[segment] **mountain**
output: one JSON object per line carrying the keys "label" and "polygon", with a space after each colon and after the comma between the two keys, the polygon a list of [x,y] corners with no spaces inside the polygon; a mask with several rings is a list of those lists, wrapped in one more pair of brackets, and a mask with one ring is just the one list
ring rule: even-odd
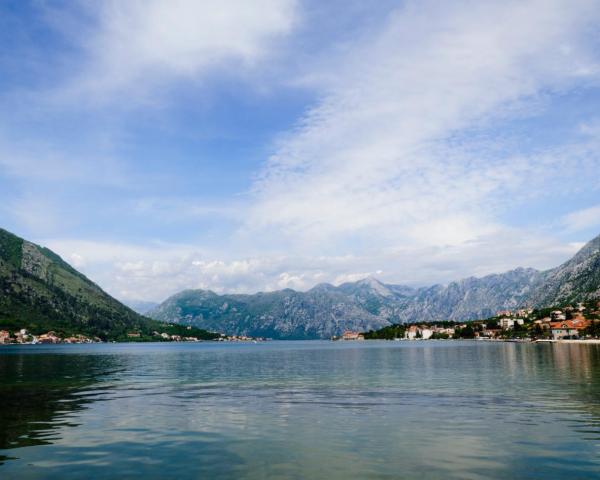
{"label": "mountain", "polygon": [[211,291],[197,290],[187,290],[173,296],[147,314],[158,320],[223,331],[228,333],[291,339],[327,338],[347,330],[365,331],[396,323],[443,319],[458,319],[478,318],[490,316],[500,309],[514,308],[522,304],[539,280],[541,273],[532,269],[518,269],[501,275],[490,275],[480,279],[471,278],[446,285],[415,289],[410,287],[385,284],[373,278],[369,278],[353,283],[346,283],[337,287],[327,284],[320,284],[306,292],[299,292],[289,289],[251,295],[219,295]]}
{"label": "mountain", "polygon": [[525,304],[531,293],[539,285],[544,273],[534,269],[519,268],[502,274],[494,274],[479,278],[472,277],[451,283],[446,286],[437,285],[432,287],[419,288],[416,292],[404,306],[401,317],[404,322],[427,321],[439,319],[460,320],[491,317],[499,310],[513,309]]}
{"label": "mountain", "polygon": [[366,311],[341,292],[331,285],[320,285],[306,292],[299,292],[289,289],[266,293],[259,293],[252,295],[218,295],[212,291],[194,290],[184,291],[170,298],[148,314],[158,320],[195,326],[207,329],[219,328],[223,332],[273,338],[300,339],[323,338],[347,328],[349,318],[353,327],[365,329],[378,328],[386,324],[385,319]]}
{"label": "mountain", "polygon": [[557,268],[543,272],[528,268],[520,268],[501,274],[494,274],[479,278],[472,277],[445,285],[417,288],[383,283],[372,277],[338,286],[320,284],[306,292],[298,292],[290,289],[250,295],[232,294],[219,295],[211,291],[201,290],[186,290],[171,297],[147,314],[160,321],[172,322],[235,334],[292,339],[326,338],[346,330],[365,331],[379,328],[394,323],[441,320],[466,320],[493,316],[498,310],[513,309],[525,305],[546,306],[600,297],[600,235],[588,244],[570,260]]}
{"label": "mountain", "polygon": [[128,300],[122,302],[134,311],[142,315],[144,315],[159,305],[159,303],[150,301],[138,300]]}
{"label": "mountain", "polygon": [[535,305],[557,305],[600,298],[600,235],[583,247],[573,258],[556,268],[545,272],[543,280],[528,298],[528,303]]}
{"label": "mountain", "polygon": [[119,339],[126,338],[128,332],[139,332],[146,335],[155,330],[164,331],[168,326],[138,314],[106,293],[97,285],[73,268],[52,251],[23,239],[5,230],[0,229],[0,329],[8,329],[12,331],[22,328],[27,328],[35,334],[53,330],[67,335],[79,333],[106,339]]}

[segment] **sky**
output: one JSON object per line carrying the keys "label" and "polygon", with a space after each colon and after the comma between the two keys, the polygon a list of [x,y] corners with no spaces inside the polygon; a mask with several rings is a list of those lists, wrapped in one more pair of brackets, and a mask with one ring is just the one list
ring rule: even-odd
{"label": "sky", "polygon": [[337,284],[373,276],[385,282],[420,286],[506,271],[518,267],[551,268],[570,258],[584,243],[600,233],[600,0],[459,1],[177,0],[84,1],[6,0],[0,2],[0,227],[52,249],[121,301],[160,301],[183,289],[195,288],[248,293],[286,288],[305,290],[323,281]]}

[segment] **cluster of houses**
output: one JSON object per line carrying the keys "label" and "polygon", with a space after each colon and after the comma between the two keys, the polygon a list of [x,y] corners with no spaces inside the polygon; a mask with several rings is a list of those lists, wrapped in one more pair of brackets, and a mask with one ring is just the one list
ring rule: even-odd
{"label": "cluster of houses", "polygon": [[25,329],[21,329],[13,334],[12,334],[7,330],[0,330],[0,344],[55,344],[62,343],[71,344],[94,343],[100,342],[100,338],[90,338],[83,335],[76,335],[68,337],[62,337],[52,331],[39,335],[33,335]]}
{"label": "cluster of houses", "polygon": [[546,317],[542,319],[534,320],[534,325],[538,325],[542,330],[550,331],[552,338],[556,340],[565,339],[578,339],[584,331],[591,325],[591,321],[586,319],[583,314],[582,310],[575,313],[571,313],[570,317],[567,321],[566,313],[560,310],[551,311],[550,317]]}
{"label": "cluster of houses", "polygon": [[349,331],[345,331],[339,339],[344,340],[363,340],[365,339],[363,334],[358,332]]}
{"label": "cluster of houses", "polygon": [[452,338],[455,333],[455,327],[448,327],[448,328],[426,325],[411,325],[406,329],[404,338],[409,340],[420,339],[429,339],[435,336],[443,337]]}
{"label": "cluster of houses", "polygon": [[201,340],[196,337],[185,336],[177,335],[169,335],[168,333],[162,332],[163,333],[154,332],[155,337],[156,336],[160,336],[163,340],[179,342],[183,341],[192,342],[196,342]]}
{"label": "cluster of houses", "polygon": [[[40,335],[33,335],[25,329],[21,329],[12,333],[7,330],[0,330],[0,345],[13,344],[73,344],[96,343],[102,342],[99,338],[95,337],[91,338],[84,335],[75,335],[67,337],[63,337],[53,331],[48,332]],[[171,334],[163,332],[154,331],[153,336],[162,341],[183,342],[198,342],[202,340],[197,337]],[[253,342],[265,340],[261,338],[255,338],[242,335],[228,335],[223,334],[215,340],[223,342]],[[140,332],[129,332],[126,337],[132,341],[141,340],[142,336]]]}
{"label": "cluster of houses", "polygon": [[252,342],[265,341],[265,338],[259,337],[251,337],[243,335],[230,335],[222,334],[215,340],[223,342]]}
{"label": "cluster of houses", "polygon": [[[171,335],[165,332],[160,333],[154,330],[153,335],[155,337],[160,337],[160,339],[165,341],[184,342],[197,342],[201,340],[196,337],[176,335],[175,334]],[[141,334],[128,334],[128,338],[139,338]]]}
{"label": "cluster of houses", "polygon": [[[592,321],[584,317],[585,308],[581,303],[576,307],[568,307],[563,310],[554,310],[547,317],[534,319],[530,318],[534,309],[521,309],[514,311],[508,310],[497,312],[495,321],[476,321],[469,323],[474,330],[474,337],[482,339],[496,339],[504,336],[514,330],[519,329],[524,330],[537,337],[541,336],[550,338],[554,340],[575,339],[582,337],[586,329],[592,325]],[[446,328],[427,325],[412,325],[405,330],[405,339],[429,339],[438,334],[438,338],[446,335],[451,339],[454,335],[456,330],[465,328],[469,325],[465,323],[454,327]]]}
{"label": "cluster of houses", "polygon": [[[535,311],[531,308],[514,310],[505,310],[497,312],[495,317],[485,320],[478,320],[454,325],[448,322],[415,324],[407,325],[405,329],[401,329],[399,333],[403,333],[403,338],[407,340],[457,338],[463,337],[481,339],[524,338],[562,340],[581,338],[590,333],[588,329],[594,324],[590,318],[600,318],[600,301],[595,311],[590,311],[587,319],[586,307],[582,304],[552,311],[541,319],[539,311]],[[364,340],[364,335],[357,332],[347,331],[338,339],[345,340]],[[469,327],[469,336],[463,335]]]}

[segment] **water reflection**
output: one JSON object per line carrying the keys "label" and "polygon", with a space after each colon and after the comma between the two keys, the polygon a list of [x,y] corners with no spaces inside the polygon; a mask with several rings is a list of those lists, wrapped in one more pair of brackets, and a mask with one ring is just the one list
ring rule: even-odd
{"label": "water reflection", "polygon": [[0,354],[0,454],[18,459],[6,461],[0,472],[5,478],[104,478],[145,476],[149,478],[465,478],[594,478],[600,466],[600,347],[591,345],[528,345],[474,342],[372,342],[354,343],[304,342],[274,343],[255,345],[107,345],[51,347]]}
{"label": "water reflection", "polygon": [[[96,387],[104,378],[119,371],[119,359],[113,356],[38,354],[34,355],[24,352],[0,356],[0,450],[5,450],[37,445],[49,444],[60,437],[61,431],[65,428],[78,426],[75,414],[85,408],[110,389],[111,385],[105,385],[101,391]],[[12,457],[0,457],[0,462]]]}

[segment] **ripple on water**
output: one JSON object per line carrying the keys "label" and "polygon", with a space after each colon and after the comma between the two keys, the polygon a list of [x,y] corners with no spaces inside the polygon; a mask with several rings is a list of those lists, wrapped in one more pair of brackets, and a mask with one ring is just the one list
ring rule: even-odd
{"label": "ripple on water", "polygon": [[484,344],[472,342],[334,344],[327,342],[274,342],[254,346],[204,345],[99,346],[47,349],[29,355],[27,349],[0,356],[0,474],[9,478],[105,478],[143,476],[151,478],[564,478],[595,478],[599,469],[600,403],[599,349],[553,349],[532,345]]}

